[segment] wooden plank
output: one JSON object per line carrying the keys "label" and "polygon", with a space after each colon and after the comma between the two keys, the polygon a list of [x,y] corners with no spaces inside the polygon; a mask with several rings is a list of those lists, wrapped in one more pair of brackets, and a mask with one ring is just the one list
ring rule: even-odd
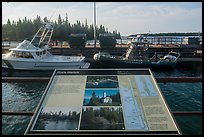
{"label": "wooden plank", "polygon": [[171,82],[179,83],[186,82],[184,83],[188,82],[186,83],[202,82],[202,77],[164,77],[166,78],[162,77],[159,77],[155,78],[157,82],[158,82],[162,83],[160,82],[164,83]]}
{"label": "wooden plank", "polygon": [[[198,116],[202,115],[202,112],[198,111],[172,111],[172,114],[175,115],[189,116],[196,115],[194,116]],[[4,111],[3,110],[2,115],[20,115],[27,116],[31,116],[35,113],[33,112],[14,112]]]}
{"label": "wooden plank", "polygon": [[195,57],[197,58],[189,57],[184,57],[186,58],[182,57],[184,58],[178,58],[178,63],[181,62],[202,62],[202,57]]}
{"label": "wooden plank", "polygon": [[21,83],[24,82],[49,82],[50,78],[51,77],[2,77],[2,83],[5,82],[10,82],[8,83],[17,82]]}
{"label": "wooden plank", "polygon": [[14,112],[4,111],[3,110],[2,115],[18,115],[27,116],[25,115],[31,116],[35,113],[33,112]]}
{"label": "wooden plank", "polygon": [[[155,78],[158,83],[164,83],[171,82],[180,83],[184,82],[187,83],[202,82],[202,77],[157,77]],[[2,83],[5,82],[21,82],[19,83],[24,82],[49,82],[50,78],[51,77],[2,77]]]}
{"label": "wooden plank", "polygon": [[198,116],[202,116],[202,112],[196,111],[174,111],[171,113],[175,116],[176,115],[182,116],[180,115],[185,116],[190,116],[194,115]]}

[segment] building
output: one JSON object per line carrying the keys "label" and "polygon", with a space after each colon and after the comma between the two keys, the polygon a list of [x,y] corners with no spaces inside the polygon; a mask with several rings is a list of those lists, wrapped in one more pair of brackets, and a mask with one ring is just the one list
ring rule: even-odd
{"label": "building", "polygon": [[101,98],[101,102],[104,103],[111,104],[112,103],[112,99],[108,96],[106,96],[106,92],[103,92],[103,97]]}

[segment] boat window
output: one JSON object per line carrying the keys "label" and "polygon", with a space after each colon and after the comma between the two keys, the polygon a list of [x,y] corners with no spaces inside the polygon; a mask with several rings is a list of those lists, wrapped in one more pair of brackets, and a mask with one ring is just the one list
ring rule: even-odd
{"label": "boat window", "polygon": [[19,51],[17,52],[16,53],[16,57],[21,58],[23,57],[23,53]]}
{"label": "boat window", "polygon": [[43,54],[46,54],[46,50],[43,50]]}
{"label": "boat window", "polygon": [[30,52],[21,52],[17,51],[19,52],[13,52],[12,55],[18,58],[34,58]]}
{"label": "boat window", "polygon": [[15,58],[16,54],[13,50],[12,55],[13,56],[14,56]]}
{"label": "boat window", "polygon": [[27,58],[34,58],[30,52],[25,52],[24,57]]}
{"label": "boat window", "polygon": [[36,53],[38,56],[42,55],[42,52],[36,52]]}

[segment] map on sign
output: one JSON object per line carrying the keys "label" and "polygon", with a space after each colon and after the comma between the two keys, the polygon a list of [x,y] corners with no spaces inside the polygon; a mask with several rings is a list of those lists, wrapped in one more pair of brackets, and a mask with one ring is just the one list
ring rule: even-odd
{"label": "map on sign", "polygon": [[118,133],[161,134],[180,134],[176,124],[151,73],[150,69],[131,69],[129,70],[55,70],[55,71],[37,108],[32,119],[31,120],[25,134],[65,134],[98,132]]}
{"label": "map on sign", "polygon": [[147,123],[145,119],[144,118],[143,109],[142,111],[141,104],[140,105],[136,99],[135,99],[131,89],[126,88],[122,88],[121,90],[121,94],[123,99],[123,104],[125,116],[126,125],[126,129],[129,130],[148,130]]}
{"label": "map on sign", "polygon": [[153,83],[151,81],[150,77],[146,76],[135,76],[136,82],[136,83],[138,86],[138,91],[139,91],[141,96],[157,96],[157,92],[155,88],[154,87]]}

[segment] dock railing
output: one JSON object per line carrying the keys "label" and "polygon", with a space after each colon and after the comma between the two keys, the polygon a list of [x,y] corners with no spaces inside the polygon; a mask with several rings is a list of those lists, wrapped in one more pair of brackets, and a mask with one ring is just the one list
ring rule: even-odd
{"label": "dock railing", "polygon": [[[166,83],[171,82],[175,83],[173,82],[180,83],[185,82],[189,83],[202,82],[202,77],[157,77],[155,78],[158,83]],[[2,77],[2,83],[5,82],[11,82],[9,83],[15,82],[19,83],[24,82],[49,82],[50,78],[51,77]]]}

